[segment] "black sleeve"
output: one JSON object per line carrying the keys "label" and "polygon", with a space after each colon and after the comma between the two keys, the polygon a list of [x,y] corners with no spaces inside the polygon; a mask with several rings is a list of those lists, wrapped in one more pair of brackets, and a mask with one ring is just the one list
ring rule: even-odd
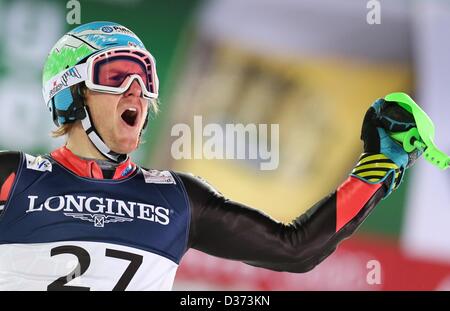
{"label": "black sleeve", "polygon": [[[310,270],[327,257],[334,251],[340,241],[350,236],[368,215],[384,195],[385,191],[383,187],[379,188],[359,210],[356,216],[349,221],[342,228],[336,229],[336,204],[338,190],[323,199],[302,215],[298,217],[289,224],[284,224],[273,219],[262,212],[244,205],[227,199],[202,179],[189,174],[177,173],[185,186],[191,206],[191,222],[188,246],[211,255],[233,260],[238,260],[254,266],[261,267],[277,271],[306,272]],[[280,204],[284,201],[280,197]]]}
{"label": "black sleeve", "polygon": [[9,177],[11,173],[13,173],[17,172],[18,166],[19,168],[20,156],[20,152],[4,151],[0,151],[0,187],[2,186],[5,180]]}
{"label": "black sleeve", "polygon": [[[6,180],[12,173],[16,173],[18,169],[20,161],[21,156],[19,152],[4,151],[0,151],[0,190]],[[4,205],[6,203],[6,199],[0,196],[0,206]],[[0,212],[1,214],[1,209]]]}

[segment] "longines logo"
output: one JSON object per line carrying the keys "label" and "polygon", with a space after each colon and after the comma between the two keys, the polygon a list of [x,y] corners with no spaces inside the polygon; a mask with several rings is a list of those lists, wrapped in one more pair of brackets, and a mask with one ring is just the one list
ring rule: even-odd
{"label": "longines logo", "polygon": [[77,213],[64,213],[65,216],[69,216],[83,220],[91,222],[93,222],[95,227],[104,227],[105,223],[122,222],[130,222],[134,220],[132,218],[128,218],[115,216],[108,216],[103,214],[99,214]]}
{"label": "longines logo", "polygon": [[[26,212],[29,213],[41,212],[44,210],[51,212],[64,212],[64,215],[93,223],[95,227],[104,227],[107,223],[130,222],[137,218],[148,221],[157,223],[163,225],[168,225],[170,221],[169,215],[170,213],[169,209],[159,206],[135,202],[105,198],[67,195],[61,196],[51,196],[42,201],[38,196],[28,195],[29,202],[29,206]],[[35,202],[42,202],[44,203],[38,204]]]}

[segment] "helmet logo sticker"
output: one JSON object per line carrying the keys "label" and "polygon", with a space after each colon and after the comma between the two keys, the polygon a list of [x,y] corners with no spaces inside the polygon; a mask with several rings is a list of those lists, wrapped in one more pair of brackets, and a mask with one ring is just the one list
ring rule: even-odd
{"label": "helmet logo sticker", "polygon": [[69,69],[62,75],[61,79],[61,83],[65,86],[69,85],[68,84],[68,81],[70,77],[81,79],[81,76],[77,69],[77,68],[74,67]]}
{"label": "helmet logo sticker", "polygon": [[122,33],[132,35],[134,35],[134,33],[130,31],[130,30],[125,27],[121,26],[104,26],[100,28],[100,30],[106,33],[111,33],[114,31],[118,33]]}
{"label": "helmet logo sticker", "polygon": [[104,26],[100,29],[104,32],[107,33],[111,33],[113,30],[113,28],[109,26]]}

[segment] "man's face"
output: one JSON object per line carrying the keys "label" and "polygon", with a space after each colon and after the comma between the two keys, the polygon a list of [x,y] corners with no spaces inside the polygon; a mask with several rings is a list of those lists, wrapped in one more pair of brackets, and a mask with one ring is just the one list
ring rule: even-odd
{"label": "man's face", "polygon": [[135,79],[128,90],[122,94],[118,95],[102,93],[94,91],[87,90],[86,95],[86,103],[89,108],[90,114],[95,127],[103,140],[110,149],[118,153],[125,154],[129,154],[137,148],[139,143],[140,133],[145,122],[147,114],[148,101],[141,97],[142,90],[138,82]]}

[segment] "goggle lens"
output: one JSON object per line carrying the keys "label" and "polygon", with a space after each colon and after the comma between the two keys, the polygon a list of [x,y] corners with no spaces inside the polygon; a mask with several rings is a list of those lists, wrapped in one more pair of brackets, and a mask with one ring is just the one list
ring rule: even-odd
{"label": "goggle lens", "polygon": [[149,55],[135,51],[131,52],[125,51],[113,51],[113,52],[102,54],[94,58],[92,62],[91,80],[94,85],[116,88],[120,88],[127,82],[127,78],[133,75],[140,77],[148,93],[156,93],[155,80],[153,72],[154,70],[154,65]]}

